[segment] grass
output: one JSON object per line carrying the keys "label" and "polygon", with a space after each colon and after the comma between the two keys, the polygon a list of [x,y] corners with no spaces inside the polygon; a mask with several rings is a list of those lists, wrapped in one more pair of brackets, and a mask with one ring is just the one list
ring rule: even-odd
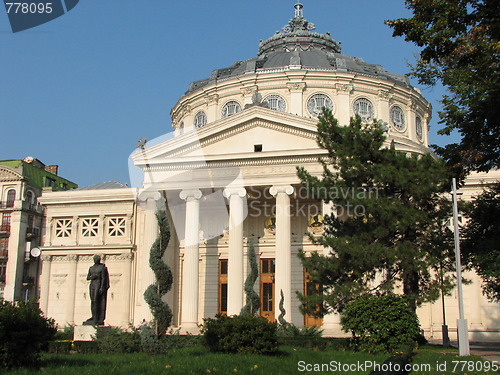
{"label": "grass", "polygon": [[[318,372],[299,371],[298,366],[299,361],[305,361],[304,365],[309,364],[327,364],[333,361],[345,364],[351,364],[368,360],[381,363],[389,356],[385,355],[371,355],[366,353],[334,351],[330,349],[319,351],[296,347],[282,347],[278,354],[271,356],[236,354],[218,354],[210,353],[201,347],[178,349],[165,355],[153,356],[142,353],[115,355],[103,354],[65,354],[61,355],[51,354],[42,355],[42,374],[65,375],[69,374],[88,375],[133,375],[156,374],[176,375],[199,374],[250,374],[254,375],[277,374],[309,374]],[[19,369],[2,373],[6,375],[25,375],[39,373],[38,371],[27,369]],[[362,372],[355,371],[351,372],[342,371],[337,374],[369,374],[369,370]]]}
{"label": "grass", "polygon": [[[283,346],[278,354],[270,356],[239,354],[213,354],[200,346],[175,350],[163,355],[153,356],[142,353],[128,354],[43,354],[42,359],[42,371],[27,369],[19,369],[1,373],[7,375],[51,374],[56,375],[76,374],[81,375],[129,375],[162,374],[168,375],[207,374],[213,375],[222,374],[277,374],[311,374],[326,373],[343,375],[354,374],[369,374],[371,369],[367,368],[363,371],[347,371],[338,368],[334,370],[330,367],[319,368],[314,366],[329,365],[331,361],[344,365],[370,362],[381,364],[389,357],[383,354],[374,355],[361,352],[326,350],[322,351],[290,346]],[[415,370],[410,375],[437,375],[450,374],[463,375],[496,374],[500,372],[491,369],[487,372],[483,360],[478,356],[459,357],[456,349],[432,345],[425,345],[418,349],[413,357],[412,365]],[[302,369],[308,364],[310,371],[299,371],[299,362],[303,360]],[[456,361],[466,361],[462,370],[462,363]]]}

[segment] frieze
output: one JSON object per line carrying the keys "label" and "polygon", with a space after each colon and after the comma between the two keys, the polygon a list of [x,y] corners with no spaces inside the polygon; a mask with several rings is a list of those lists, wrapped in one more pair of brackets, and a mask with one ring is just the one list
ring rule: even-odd
{"label": "frieze", "polygon": [[241,94],[244,98],[246,96],[250,96],[252,95],[258,91],[258,88],[255,84],[254,86],[246,87],[244,87],[240,88]]}
{"label": "frieze", "polygon": [[133,259],[133,254],[131,253],[125,253],[123,254],[118,254],[106,255],[106,262],[121,261],[129,261]]}
{"label": "frieze", "polygon": [[340,93],[344,93],[349,94],[353,92],[354,88],[354,86],[350,84],[342,84],[338,83],[336,84],[335,85],[335,89]]}
{"label": "frieze", "polygon": [[386,90],[379,90],[378,93],[378,97],[382,98],[383,99],[390,100],[392,97],[393,96],[391,92]]}
{"label": "frieze", "polygon": [[303,92],[307,86],[305,82],[288,82],[286,85],[286,86],[290,92]]}

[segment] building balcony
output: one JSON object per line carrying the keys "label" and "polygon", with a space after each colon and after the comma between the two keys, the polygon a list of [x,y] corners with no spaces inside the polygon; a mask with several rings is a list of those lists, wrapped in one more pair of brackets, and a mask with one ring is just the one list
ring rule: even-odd
{"label": "building balcony", "polygon": [[42,214],[43,212],[43,207],[41,204],[37,203],[32,203],[27,201],[23,201],[22,204],[22,209],[28,211],[34,212],[35,213]]}
{"label": "building balcony", "polygon": [[0,228],[0,235],[1,237],[5,237],[10,235],[10,229],[11,229],[10,225],[1,225]]}
{"label": "building balcony", "polygon": [[0,247],[0,260],[6,260],[8,257],[8,248],[6,248],[2,247],[1,249]]}

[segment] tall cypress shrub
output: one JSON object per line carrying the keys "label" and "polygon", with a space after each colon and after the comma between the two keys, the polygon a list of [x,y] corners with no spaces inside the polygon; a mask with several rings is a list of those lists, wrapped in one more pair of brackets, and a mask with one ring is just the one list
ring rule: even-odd
{"label": "tall cypress shrub", "polygon": [[149,264],[155,275],[156,281],[147,288],[144,294],[144,298],[149,306],[154,318],[154,323],[155,333],[158,338],[164,335],[172,320],[172,312],[170,307],[162,300],[162,296],[166,294],[171,288],[173,279],[171,270],[165,263],[162,258],[169,243],[170,237],[170,230],[166,211],[157,211],[156,216],[159,228],[159,235],[151,247],[150,253]]}

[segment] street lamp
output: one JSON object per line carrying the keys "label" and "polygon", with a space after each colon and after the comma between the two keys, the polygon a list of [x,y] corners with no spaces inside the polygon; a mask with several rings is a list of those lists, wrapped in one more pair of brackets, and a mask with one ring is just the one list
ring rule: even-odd
{"label": "street lamp", "polygon": [[459,309],[459,318],[457,321],[457,326],[459,350],[459,356],[465,356],[470,355],[469,342],[468,336],[467,321],[464,317],[464,310],[462,286],[461,267],[460,245],[459,240],[458,211],[457,196],[456,183],[456,179],[452,178],[452,185],[453,210],[454,232],[455,253],[456,261],[457,283]]}

